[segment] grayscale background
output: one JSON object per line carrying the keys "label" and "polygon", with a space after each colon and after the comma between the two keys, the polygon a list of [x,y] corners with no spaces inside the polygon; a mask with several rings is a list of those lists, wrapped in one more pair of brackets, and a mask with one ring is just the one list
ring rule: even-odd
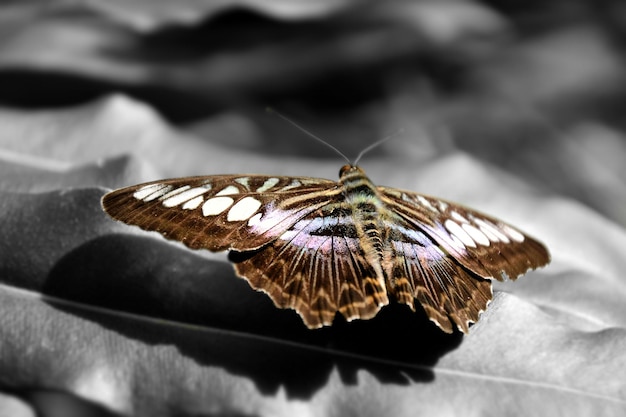
{"label": "grayscale background", "polygon": [[[319,0],[153,1],[142,0],[46,1],[0,1],[0,416],[312,416],[623,415],[626,411],[626,125],[626,4],[622,1]],[[267,298],[236,277],[225,255],[192,250],[114,221],[101,212],[100,198],[108,190],[160,178],[234,173],[308,176],[335,179],[344,159],[267,110],[271,106],[353,158],[368,145],[392,133],[398,135],[371,151],[359,163],[375,183],[434,195],[465,204],[510,222],[548,245],[553,263],[514,282],[496,283],[494,300],[468,336],[443,334],[420,313],[390,305],[371,321],[344,323],[317,331],[307,331],[293,311],[276,310]]]}

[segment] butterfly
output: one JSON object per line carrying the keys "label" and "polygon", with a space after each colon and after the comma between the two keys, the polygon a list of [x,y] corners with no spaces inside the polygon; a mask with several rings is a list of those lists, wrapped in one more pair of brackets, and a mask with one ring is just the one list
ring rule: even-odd
{"label": "butterfly", "polygon": [[253,288],[267,293],[277,307],[294,309],[310,329],[331,325],[337,312],[348,320],[372,318],[393,299],[415,311],[420,305],[429,318],[445,332],[452,333],[455,327],[466,334],[492,298],[492,280],[514,279],[528,271],[549,264],[550,256],[545,246],[511,225],[461,205],[409,191],[375,185],[354,162],[341,167],[338,181],[317,178],[263,175],[219,175],[160,180],[120,189],[104,195],[101,206],[114,219],[148,230],[160,232],[164,237],[182,242],[190,248],[230,252],[236,273],[247,280]]}

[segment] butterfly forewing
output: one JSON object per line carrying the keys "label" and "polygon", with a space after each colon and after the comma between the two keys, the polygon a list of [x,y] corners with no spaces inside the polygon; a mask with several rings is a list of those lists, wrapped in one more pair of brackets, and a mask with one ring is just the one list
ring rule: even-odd
{"label": "butterfly forewing", "polygon": [[424,195],[385,187],[380,187],[384,202],[414,228],[425,232],[447,253],[454,257],[458,263],[481,277],[500,280],[506,277],[514,279],[528,271],[546,265],[551,259],[544,245],[513,227],[499,220],[458,204]]}
{"label": "butterfly forewing", "polygon": [[196,177],[157,181],[113,191],[103,197],[103,208],[115,219],[163,234],[167,238],[177,240],[194,249],[230,250],[237,274],[247,279],[254,288],[266,292],[278,307],[295,309],[309,328],[331,325],[337,311],[348,320],[372,318],[392,298],[415,309],[416,303],[422,306],[429,318],[447,332],[452,332],[455,327],[467,333],[469,324],[478,320],[492,296],[490,279],[514,278],[529,270],[549,263],[549,254],[542,244],[503,222],[457,204],[415,193],[373,185],[360,168],[348,165],[342,168],[340,182],[316,178],[255,175],[227,175]]}
{"label": "butterfly forewing", "polygon": [[[306,178],[252,175],[224,175],[220,176],[200,176],[151,182],[117,190],[105,195],[103,201],[104,210],[115,219],[152,231],[158,231],[167,238],[180,241],[191,248],[218,251],[230,249],[251,250],[261,247],[279,236],[299,218],[313,211],[335,196],[336,183],[330,180]],[[300,204],[302,195],[306,196],[306,204]]]}

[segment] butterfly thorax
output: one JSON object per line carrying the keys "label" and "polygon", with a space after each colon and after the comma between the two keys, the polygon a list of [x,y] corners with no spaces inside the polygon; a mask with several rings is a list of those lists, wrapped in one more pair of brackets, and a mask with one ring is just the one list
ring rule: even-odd
{"label": "butterfly thorax", "polygon": [[[346,165],[341,169],[339,182],[342,187],[342,192],[355,220],[378,224],[379,217],[384,209],[384,205],[381,199],[378,189],[365,174],[363,170],[356,166]],[[375,229],[372,227],[368,227],[369,234],[374,236]]]}

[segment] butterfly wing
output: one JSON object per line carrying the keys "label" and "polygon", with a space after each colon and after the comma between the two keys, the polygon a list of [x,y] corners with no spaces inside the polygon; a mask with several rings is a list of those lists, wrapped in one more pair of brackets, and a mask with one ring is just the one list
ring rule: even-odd
{"label": "butterfly wing", "polygon": [[544,245],[510,225],[495,218],[455,203],[415,193],[384,187],[380,187],[384,202],[408,224],[413,228],[423,231],[447,253],[451,255],[459,264],[483,278],[502,280],[506,277],[515,279],[529,270],[544,266],[550,262],[550,255]]}
{"label": "butterfly wing", "polygon": [[446,332],[452,332],[453,322],[462,332],[467,332],[469,323],[476,322],[492,297],[491,279],[502,280],[506,275],[513,280],[528,270],[546,265],[550,259],[548,251],[541,243],[503,222],[457,204],[419,194],[379,186],[383,201],[396,219],[389,222],[387,239],[390,244],[386,258],[386,273],[391,281],[389,288],[397,300],[413,308],[414,298],[422,305],[428,316]]}
{"label": "butterfly wing", "polygon": [[389,222],[385,230],[385,239],[388,243],[384,256],[383,264],[388,281],[388,289],[399,303],[405,304],[415,311],[416,301],[421,305],[430,319],[446,332],[451,333],[455,324],[461,331],[468,333],[470,322],[476,322],[481,312],[485,310],[492,297],[491,282],[472,273],[465,268],[435,242],[422,230],[401,218],[397,218],[394,222]]}
{"label": "butterfly wing", "polygon": [[181,241],[192,249],[230,250],[238,274],[248,280],[253,287],[267,293],[278,307],[295,309],[310,329],[331,324],[337,310],[349,320],[371,318],[389,301],[387,291],[414,309],[415,299],[423,306],[428,316],[446,332],[451,332],[454,324],[465,333],[492,297],[490,279],[514,278],[530,269],[549,263],[549,254],[543,245],[503,222],[456,204],[419,194],[378,186],[384,209],[381,213],[382,241],[387,242],[382,254],[382,268],[371,265],[363,252],[362,238],[354,222],[353,207],[347,203],[340,182],[303,177],[249,176],[225,175],[184,178],[152,182],[114,191],[104,196],[102,202],[105,211],[117,220],[161,233],[167,238]]}
{"label": "butterfly wing", "polygon": [[[231,249],[240,250],[253,250],[263,246],[279,236],[300,218],[314,211],[334,198],[340,191],[334,181],[304,177],[288,177],[252,175],[222,175],[191,177],[150,182],[113,191],[105,195],[102,200],[103,209],[113,218],[146,230],[159,232],[169,239],[180,241],[192,249],[205,249],[216,251]],[[305,198],[308,204],[299,204]]]}
{"label": "butterfly wing", "polygon": [[353,222],[350,208],[346,203],[338,183],[328,180],[299,177],[241,176],[228,175],[185,178],[152,182],[114,191],[105,195],[102,202],[105,211],[115,219],[152,231],[158,231],[169,239],[177,240],[194,249],[202,248],[214,251],[232,249],[231,256],[238,275],[248,280],[253,288],[266,292],[278,307],[295,309],[308,327],[315,328],[331,324],[338,310],[348,319],[373,317],[388,300],[384,280],[365,260]]}
{"label": "butterfly wing", "polygon": [[238,254],[232,257],[237,273],[248,280],[254,288],[260,289],[267,293],[278,307],[295,309],[310,329],[332,324],[336,312],[340,312],[348,321],[359,318],[367,319],[376,315],[380,308],[389,303],[384,276],[367,262],[352,215],[352,208],[340,197],[300,219],[268,246],[259,251]]}

